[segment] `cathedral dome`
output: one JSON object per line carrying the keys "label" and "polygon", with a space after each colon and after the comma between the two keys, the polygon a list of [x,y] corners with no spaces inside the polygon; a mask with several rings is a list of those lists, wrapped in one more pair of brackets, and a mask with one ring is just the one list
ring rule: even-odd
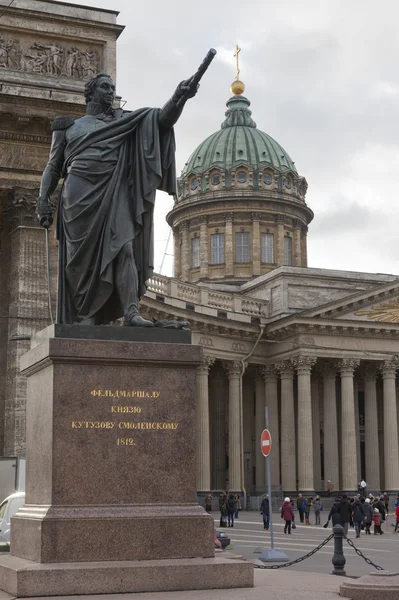
{"label": "cathedral dome", "polygon": [[233,96],[227,101],[227,110],[220,130],[207,137],[190,156],[177,182],[177,193],[173,207],[166,217],[174,236],[174,276],[184,281],[209,281],[227,283],[244,282],[284,265],[303,267],[307,266],[307,228],[313,217],[313,213],[306,203],[307,181],[298,172],[290,156],[273,138],[258,129],[249,109],[250,101],[242,95],[245,85],[237,79],[232,86]]}
{"label": "cathedral dome", "polygon": [[284,148],[269,135],[257,129],[256,124],[251,117],[250,102],[246,97],[234,95],[227,103],[226,119],[222,124],[220,130],[211,135],[201,143],[191,155],[182,172],[182,178],[193,173],[201,174],[207,172],[213,167],[229,171],[240,164],[245,165],[254,170],[258,171],[268,167],[281,173],[290,172],[297,174],[294,163]]}

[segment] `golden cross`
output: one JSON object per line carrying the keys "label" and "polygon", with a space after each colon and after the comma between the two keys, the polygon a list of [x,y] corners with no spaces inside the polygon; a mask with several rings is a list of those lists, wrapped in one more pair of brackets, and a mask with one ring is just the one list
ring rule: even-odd
{"label": "golden cross", "polygon": [[236,59],[236,79],[238,82],[239,78],[240,71],[239,66],[239,54],[241,51],[241,47],[240,49],[238,45],[236,45],[234,56]]}

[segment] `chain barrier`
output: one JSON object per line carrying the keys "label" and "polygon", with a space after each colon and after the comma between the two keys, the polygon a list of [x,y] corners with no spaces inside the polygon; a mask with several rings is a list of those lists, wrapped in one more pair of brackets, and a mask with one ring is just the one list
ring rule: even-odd
{"label": "chain barrier", "polygon": [[254,564],[254,567],[264,569],[278,569],[291,566],[299,563],[310,557],[316,553],[328,543],[334,536],[334,534],[332,534],[327,538],[318,546],[305,555],[295,560],[279,565],[264,565]]}
{"label": "chain barrier", "polygon": [[[334,534],[329,535],[322,543],[305,555],[294,560],[283,564],[265,565],[254,564],[254,568],[267,569],[278,569],[292,566],[301,562],[312,556],[316,553],[327,544],[333,537],[334,539]],[[385,570],[382,566],[377,565],[364,555],[355,545],[351,539],[349,539],[344,533],[344,537],[348,543],[354,550],[356,554],[365,560],[365,562],[379,571],[383,571]]]}
{"label": "chain barrier", "polygon": [[382,571],[386,570],[384,568],[374,563],[363,554],[355,545],[351,539],[344,535],[345,538],[350,546],[353,548],[357,555],[358,555],[365,560],[365,562],[375,568],[377,570]]}

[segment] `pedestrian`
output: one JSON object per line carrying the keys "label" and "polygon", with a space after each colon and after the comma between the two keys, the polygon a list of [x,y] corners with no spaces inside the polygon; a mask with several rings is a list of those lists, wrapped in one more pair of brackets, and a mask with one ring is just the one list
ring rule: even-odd
{"label": "pedestrian", "polygon": [[302,523],[304,523],[304,515],[306,507],[306,502],[303,497],[302,493],[298,493],[297,504],[297,509],[299,513],[300,521]]}
{"label": "pedestrian", "polygon": [[236,504],[234,496],[231,492],[229,496],[227,503],[228,519],[228,526],[230,527],[234,527],[234,517],[236,509]]}
{"label": "pedestrian", "polygon": [[330,479],[329,481],[328,479],[327,484],[327,490],[328,496],[331,496],[334,489],[334,486]]}
{"label": "pedestrian", "polygon": [[371,506],[371,502],[369,498],[366,498],[364,505],[364,510],[365,518],[364,516],[365,533],[369,535],[370,535],[370,528],[373,521],[373,507]]}
{"label": "pedestrian", "polygon": [[367,492],[367,484],[364,479],[362,479],[359,485],[361,495],[365,497]]}
{"label": "pedestrian", "polygon": [[228,516],[227,507],[227,495],[225,492],[221,492],[219,499],[220,521],[220,527],[226,527],[227,523],[227,514]]}
{"label": "pedestrian", "polygon": [[374,514],[373,518],[374,524],[374,535],[380,534],[381,536],[383,533],[383,532],[381,528],[381,523],[380,514],[378,508],[374,508]]}
{"label": "pedestrian", "polygon": [[270,495],[266,494],[262,501],[260,509],[261,509],[261,514],[263,518],[264,529],[269,530],[270,508],[269,496]]}
{"label": "pedestrian", "polygon": [[364,508],[359,498],[357,498],[354,502],[352,507],[353,509],[353,520],[355,528],[356,533],[356,537],[359,538],[360,536],[361,528],[363,521],[364,523],[365,515]]}
{"label": "pedestrian", "polygon": [[380,518],[382,522],[385,521],[386,512],[384,500],[384,496],[382,494],[378,499],[378,496],[374,504],[374,508],[378,509],[380,514]]}
{"label": "pedestrian", "polygon": [[314,502],[313,503],[313,507],[315,514],[315,523],[316,525],[320,525],[320,515],[322,508],[320,497],[317,495]]}
{"label": "pedestrian", "polygon": [[385,508],[386,515],[389,511],[389,496],[387,492],[384,492],[383,497],[383,501]]}
{"label": "pedestrian", "polygon": [[311,508],[313,504],[313,498],[311,497],[307,499],[306,500],[305,516],[306,524],[309,525],[310,525],[310,514]]}
{"label": "pedestrian", "polygon": [[208,493],[206,497],[205,498],[205,509],[208,514],[211,513],[212,509],[212,501],[213,497],[211,493]]}
{"label": "pedestrian", "polygon": [[241,509],[241,501],[240,496],[239,494],[235,494],[234,498],[236,503],[235,516],[236,520],[237,518],[238,520],[239,512]]}
{"label": "pedestrian", "polygon": [[330,520],[332,520],[332,527],[333,527],[338,524],[340,524],[340,497],[337,496],[330,510],[326,524],[322,527],[327,528]]}
{"label": "pedestrian", "polygon": [[399,524],[399,502],[395,509],[396,519],[395,527],[394,531],[395,533],[398,532]]}
{"label": "pedestrian", "polygon": [[343,495],[340,502],[340,523],[344,530],[345,536],[349,535],[348,534],[349,524],[353,522],[352,519],[352,507],[349,500],[347,495]]}
{"label": "pedestrian", "polygon": [[281,511],[281,518],[285,520],[284,533],[285,534],[291,534],[291,524],[294,519],[294,512],[291,505],[290,498],[286,497],[282,506]]}

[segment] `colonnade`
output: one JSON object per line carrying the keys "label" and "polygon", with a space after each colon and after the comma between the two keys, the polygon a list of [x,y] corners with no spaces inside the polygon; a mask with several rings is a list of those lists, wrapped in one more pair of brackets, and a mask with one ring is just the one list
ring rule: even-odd
{"label": "colonnade", "polygon": [[[260,451],[260,433],[264,426],[264,407],[268,406],[269,426],[272,436],[271,469],[272,485],[280,485],[285,492],[301,491],[307,493],[320,491],[322,479],[325,490],[329,479],[338,491],[355,491],[361,478],[365,477],[370,490],[399,491],[398,410],[396,388],[397,357],[380,362],[364,361],[352,358],[345,358],[338,361],[300,355],[295,357],[250,369],[244,377],[251,377],[255,404],[253,418],[244,436],[243,414],[246,410],[246,403],[252,403],[252,392],[247,398],[243,392],[244,366],[241,361],[220,361],[224,369],[217,372],[217,389],[213,389],[211,406],[209,388],[212,384],[214,359],[207,357],[198,369],[197,406],[197,476],[198,490],[202,493],[215,487],[239,491],[252,484],[244,469],[244,449],[252,442],[254,451],[250,468],[256,472],[256,490],[265,489],[265,463]],[[360,432],[357,388],[364,394],[364,422],[361,427],[364,445],[364,456],[361,464],[360,453]],[[227,403],[223,399],[223,394],[227,394]],[[214,468],[219,472],[215,478]]]}

